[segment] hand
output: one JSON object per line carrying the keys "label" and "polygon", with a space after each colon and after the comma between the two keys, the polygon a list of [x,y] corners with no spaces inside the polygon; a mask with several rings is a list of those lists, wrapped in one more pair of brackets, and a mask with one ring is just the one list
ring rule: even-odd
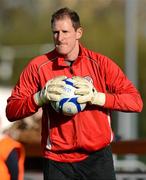
{"label": "hand", "polygon": [[85,103],[89,102],[91,104],[102,106],[105,104],[105,94],[100,92],[97,92],[97,91],[93,85],[92,83],[87,80],[83,78],[78,76],[74,76],[73,78],[75,82],[74,81],[74,85],[77,89],[75,90],[75,94],[80,96],[78,98],[78,100],[77,98],[78,103]]}
{"label": "hand", "polygon": [[59,76],[50,80],[48,80],[48,81],[45,85],[45,86],[42,90],[38,92],[34,95],[34,99],[37,105],[41,106],[46,103],[50,101],[50,100],[53,101],[59,101],[61,97],[61,95],[64,91],[65,82],[63,80],[67,78],[66,76]]}

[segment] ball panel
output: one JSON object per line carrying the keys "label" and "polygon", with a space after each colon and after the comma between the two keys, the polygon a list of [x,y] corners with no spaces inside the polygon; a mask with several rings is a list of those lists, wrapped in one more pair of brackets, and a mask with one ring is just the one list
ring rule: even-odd
{"label": "ball panel", "polygon": [[67,107],[68,105],[70,109],[73,108],[71,109],[76,109],[76,112],[80,112],[82,110],[81,106],[77,101],[77,97],[73,97],[75,98],[65,98],[61,99],[61,101],[59,103],[59,107],[62,107],[62,109],[65,105]]}
{"label": "ball panel", "polygon": [[64,115],[72,116],[73,115],[77,113],[78,111],[77,106],[72,102],[66,102],[68,103],[64,103],[62,107],[62,111]]}

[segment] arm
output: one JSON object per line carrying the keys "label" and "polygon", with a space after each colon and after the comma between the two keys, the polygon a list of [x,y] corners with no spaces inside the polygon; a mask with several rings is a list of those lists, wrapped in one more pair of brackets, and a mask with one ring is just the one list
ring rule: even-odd
{"label": "arm", "polygon": [[109,92],[105,93],[106,99],[104,106],[105,108],[109,108],[109,109],[122,111],[129,112],[141,112],[143,107],[143,103],[139,92],[132,82],[130,81],[120,68],[119,66],[109,59],[108,60],[104,70],[106,75],[105,78],[108,90],[108,91]]}
{"label": "arm", "polygon": [[47,81],[46,79],[46,84],[41,82],[41,76],[38,72],[38,68],[36,64],[32,63],[29,63],[29,64],[24,70],[21,74],[18,82],[14,88],[12,92],[12,95],[8,98],[6,110],[6,114],[9,121],[13,121],[27,117],[33,114],[38,111],[39,107],[40,107],[49,102],[50,100],[55,101],[59,100],[60,97],[64,87],[65,83],[63,80],[67,77],[65,76],[58,76],[54,78]]}
{"label": "arm", "polygon": [[10,97],[8,98],[7,102],[6,111],[6,115],[9,120],[9,121],[13,121],[24,118],[31,115],[37,111],[39,107],[35,102],[33,96],[39,89],[39,80],[37,71],[37,67],[34,65],[29,64],[24,70],[21,74],[19,80],[12,91],[12,93]]}
{"label": "arm", "polygon": [[76,90],[76,94],[80,95],[78,99],[79,104],[80,103],[84,103],[88,102],[89,104],[101,106],[108,109],[115,110],[131,112],[139,112],[142,110],[143,104],[141,97],[138,91],[131,81],[127,78],[120,68],[112,61],[108,58],[104,57],[101,62],[100,67],[104,78],[102,80],[104,81],[107,91],[105,92],[100,92],[95,88],[93,84],[82,78],[78,77],[74,77],[75,82],[74,84],[78,89]]}

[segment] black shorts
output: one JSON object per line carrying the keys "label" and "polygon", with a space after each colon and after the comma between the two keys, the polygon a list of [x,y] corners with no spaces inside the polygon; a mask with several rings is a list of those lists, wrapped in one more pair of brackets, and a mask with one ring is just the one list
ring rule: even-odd
{"label": "black shorts", "polygon": [[108,147],[104,148],[93,153],[89,155],[89,157],[82,161],[73,163],[64,163],[51,160],[47,159],[44,159],[44,180],[116,180],[114,168],[113,163],[112,153],[109,145]]}

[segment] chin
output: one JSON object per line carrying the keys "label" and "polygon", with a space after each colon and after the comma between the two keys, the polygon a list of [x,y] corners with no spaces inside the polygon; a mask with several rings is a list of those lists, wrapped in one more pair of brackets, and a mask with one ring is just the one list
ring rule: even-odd
{"label": "chin", "polygon": [[57,49],[59,48],[56,49],[59,54],[63,55],[67,55],[68,53],[65,51],[61,49]]}

